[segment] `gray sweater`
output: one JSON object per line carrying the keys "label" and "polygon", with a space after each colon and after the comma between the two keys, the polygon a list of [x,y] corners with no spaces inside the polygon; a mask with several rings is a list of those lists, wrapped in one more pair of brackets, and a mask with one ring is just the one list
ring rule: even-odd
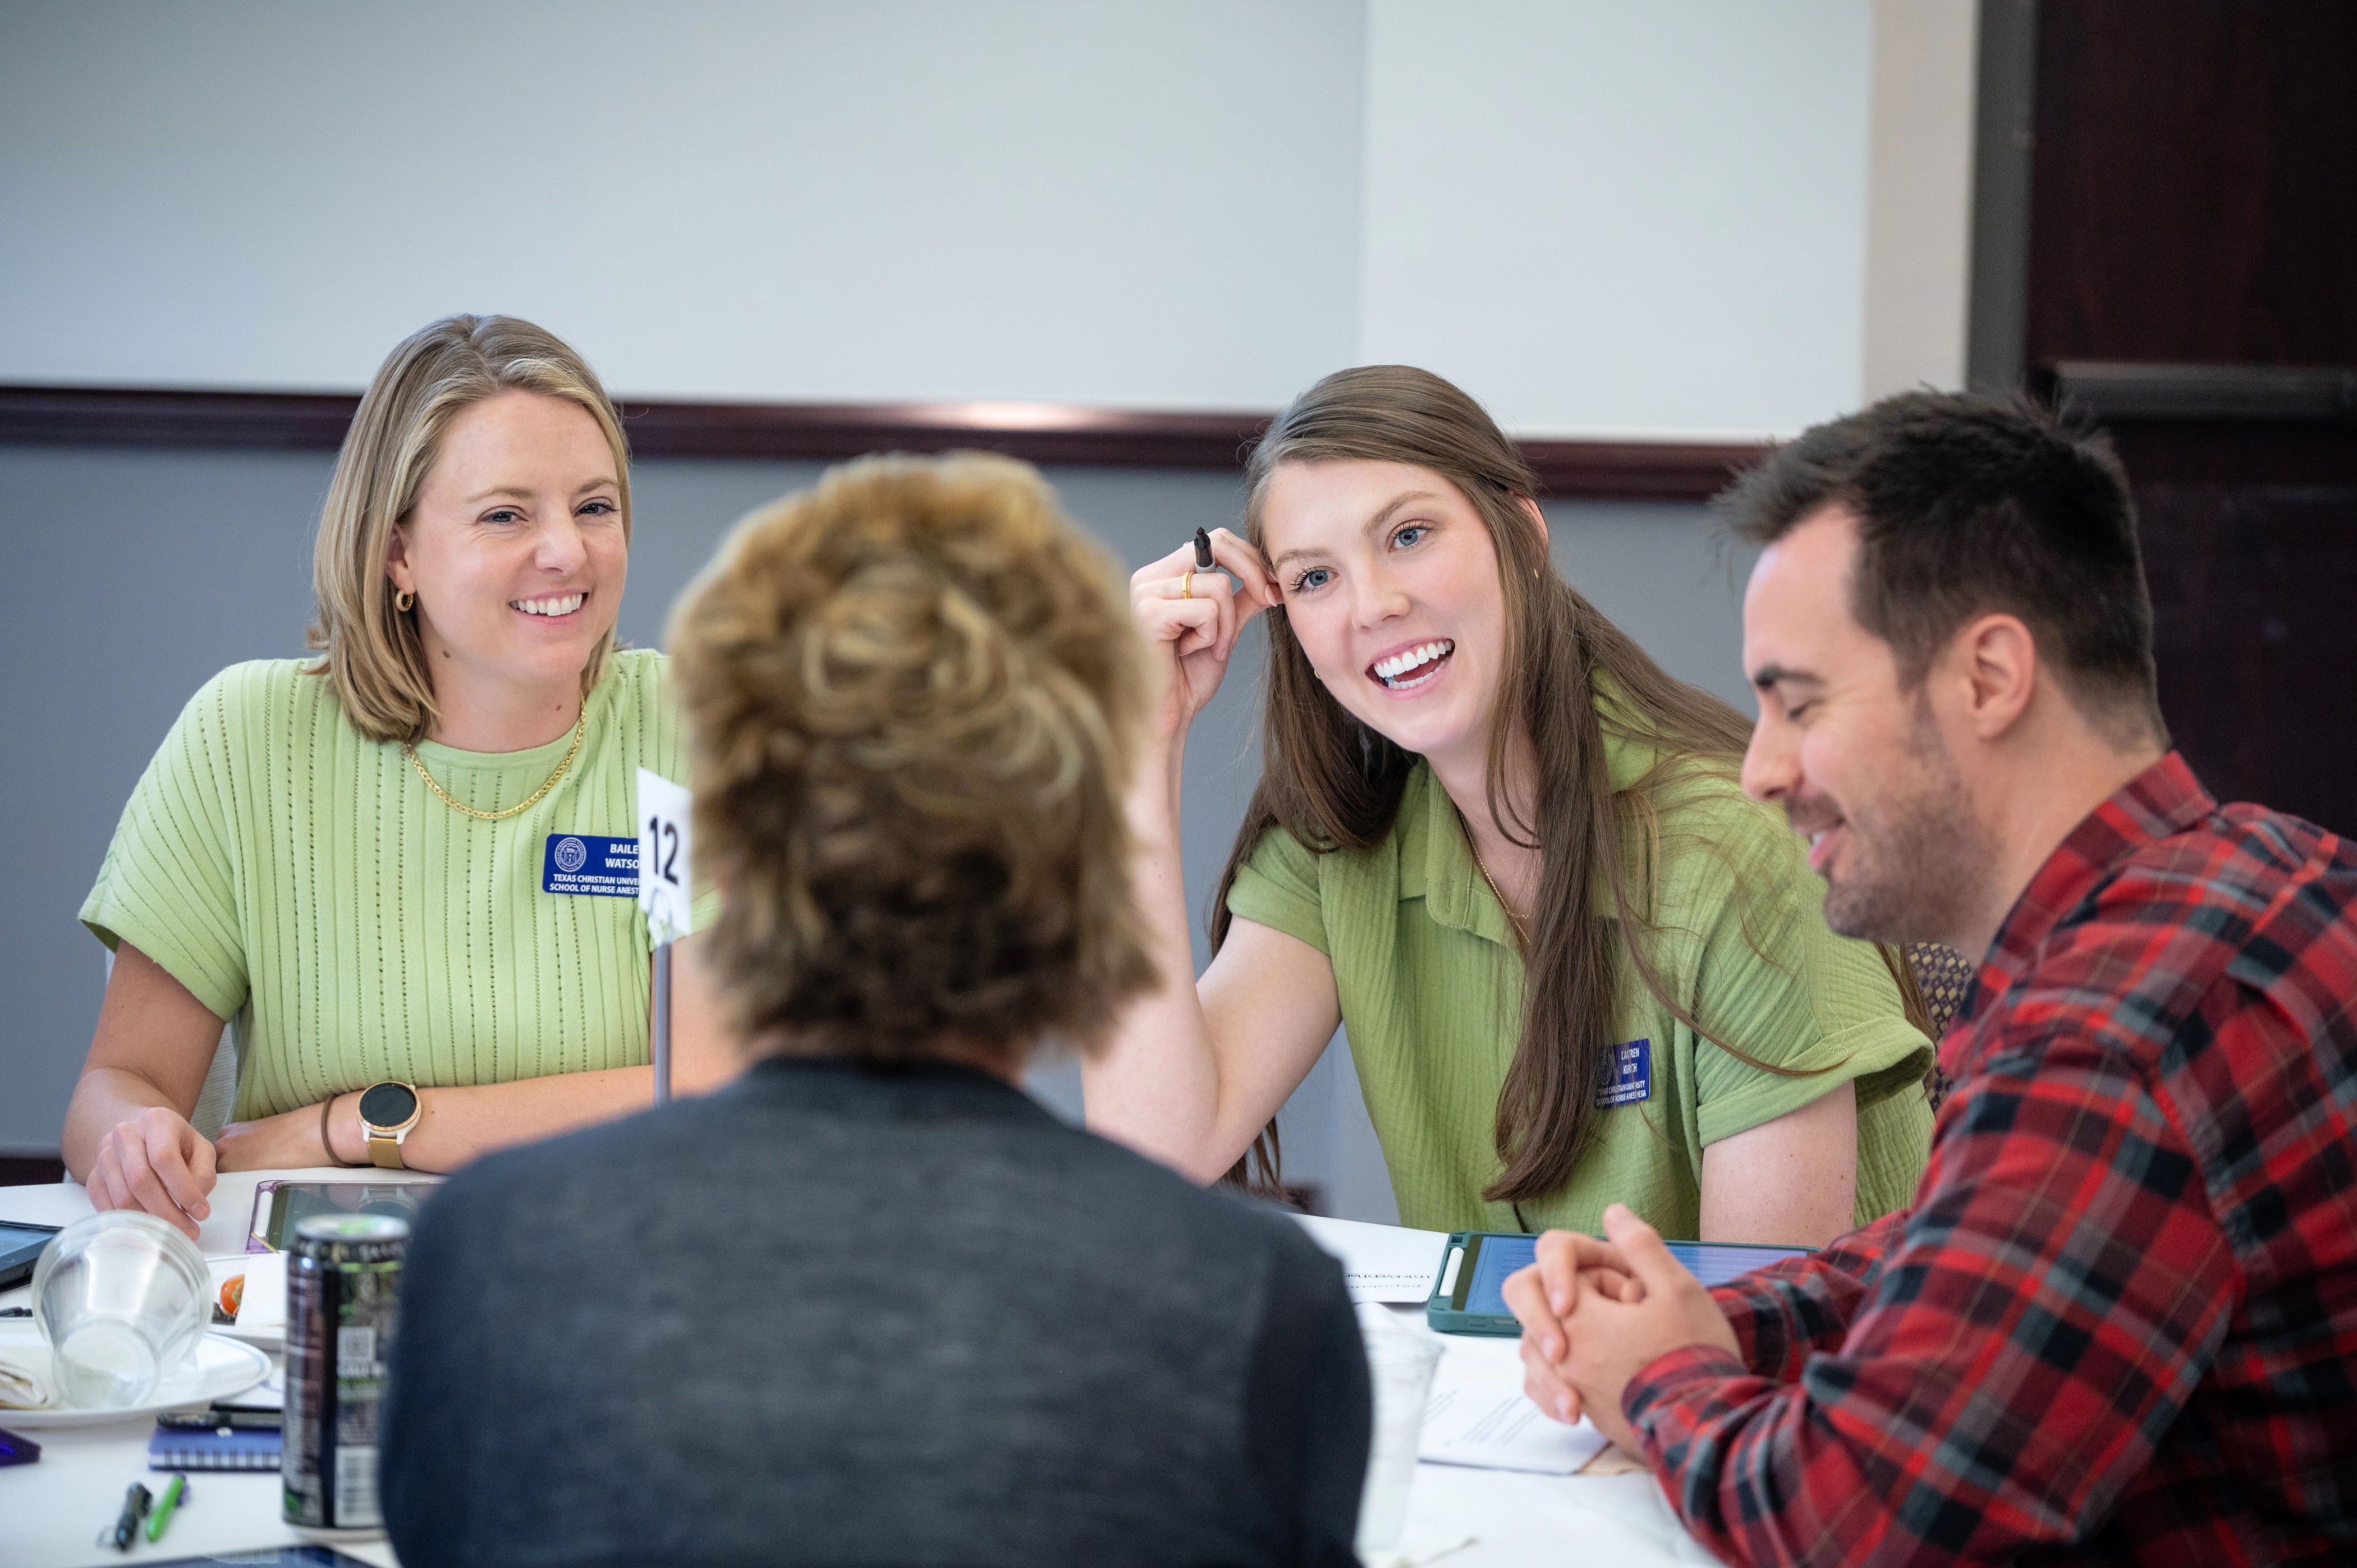
{"label": "gray sweater", "polygon": [[1339,1267],[1293,1226],[1057,1121],[1005,1082],[945,1063],[883,1073],[824,1062],[770,1060],[723,1093],[488,1158],[456,1176],[422,1213],[409,1257],[383,1433],[382,1485],[389,1533],[406,1565],[1347,1563],[1371,1423],[1366,1369]]}

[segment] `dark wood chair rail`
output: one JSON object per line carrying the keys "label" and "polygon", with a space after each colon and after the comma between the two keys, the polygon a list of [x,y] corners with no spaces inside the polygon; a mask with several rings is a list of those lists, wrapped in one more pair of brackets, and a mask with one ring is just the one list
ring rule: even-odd
{"label": "dark wood chair rail", "polygon": [[[1271,417],[1267,413],[1142,412],[1039,403],[969,403],[840,405],[629,401],[620,405],[633,453],[641,458],[697,457],[829,461],[877,451],[994,450],[1044,465],[1236,471]],[[0,444],[329,451],[339,448],[359,400],[352,394],[0,385]],[[1766,449],[1749,445],[1631,441],[1527,441],[1523,447],[1550,497],[1692,501],[1709,498]]]}

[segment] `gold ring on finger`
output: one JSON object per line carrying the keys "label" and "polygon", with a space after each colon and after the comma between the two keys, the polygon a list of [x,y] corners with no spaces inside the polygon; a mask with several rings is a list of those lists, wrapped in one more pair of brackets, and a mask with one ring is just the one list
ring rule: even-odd
{"label": "gold ring on finger", "polygon": [[1191,568],[1185,572],[1182,577],[1182,585],[1180,598],[1185,599],[1191,598],[1191,581],[1196,570]]}

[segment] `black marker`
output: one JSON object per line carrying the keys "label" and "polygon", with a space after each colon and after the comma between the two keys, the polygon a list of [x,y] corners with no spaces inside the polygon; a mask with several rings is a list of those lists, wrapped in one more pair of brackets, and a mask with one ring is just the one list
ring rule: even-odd
{"label": "black marker", "polygon": [[110,1544],[127,1552],[137,1535],[141,1520],[145,1517],[153,1504],[153,1496],[144,1485],[134,1483],[128,1488],[121,1511],[113,1527],[101,1535],[99,1544]]}
{"label": "black marker", "polygon": [[1199,571],[1206,571],[1213,569],[1215,563],[1211,543],[1206,531],[1200,526],[1194,532],[1195,568]]}
{"label": "black marker", "polygon": [[156,1417],[157,1426],[168,1430],[190,1431],[241,1430],[283,1430],[283,1412],[278,1409],[253,1408],[214,1405],[195,1411],[160,1412]]}

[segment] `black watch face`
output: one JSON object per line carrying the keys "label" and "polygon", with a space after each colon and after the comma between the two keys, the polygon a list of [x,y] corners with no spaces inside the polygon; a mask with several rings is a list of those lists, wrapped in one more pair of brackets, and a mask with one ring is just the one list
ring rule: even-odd
{"label": "black watch face", "polygon": [[386,1082],[373,1085],[363,1093],[359,1108],[361,1120],[370,1126],[387,1128],[397,1127],[408,1121],[417,1109],[417,1098],[412,1090],[401,1084]]}

